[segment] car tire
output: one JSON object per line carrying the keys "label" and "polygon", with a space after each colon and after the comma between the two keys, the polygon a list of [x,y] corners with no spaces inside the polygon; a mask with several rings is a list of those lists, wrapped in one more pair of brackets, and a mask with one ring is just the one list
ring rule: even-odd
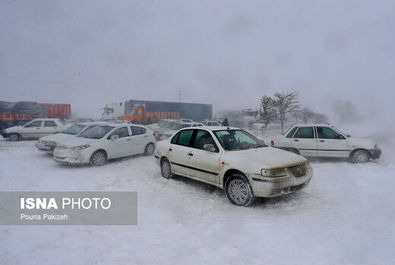
{"label": "car tire", "polygon": [[231,176],[226,180],[225,187],[225,191],[226,195],[230,202],[238,206],[242,206],[246,207],[251,206],[255,199],[250,185],[248,180],[244,175],[237,173]]}
{"label": "car tire", "polygon": [[357,150],[352,153],[352,157],[351,158],[353,163],[365,163],[369,161],[370,160],[370,156],[368,152],[364,150]]}
{"label": "car tire", "polygon": [[10,141],[17,141],[21,140],[21,136],[17,133],[11,133],[9,136]]}
{"label": "car tire", "polygon": [[100,166],[104,165],[107,161],[107,156],[105,152],[100,150],[95,152],[91,155],[90,161],[90,165],[93,166]]}
{"label": "car tire", "polygon": [[161,162],[161,173],[164,178],[169,179],[173,177],[173,174],[171,169],[171,165],[168,159],[164,158]]}
{"label": "car tire", "polygon": [[143,153],[147,156],[150,156],[154,153],[155,149],[155,145],[153,143],[149,143],[145,148],[145,152]]}

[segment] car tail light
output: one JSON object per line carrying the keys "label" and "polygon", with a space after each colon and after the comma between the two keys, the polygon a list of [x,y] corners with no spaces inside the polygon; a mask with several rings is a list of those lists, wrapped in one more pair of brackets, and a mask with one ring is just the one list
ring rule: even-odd
{"label": "car tail light", "polygon": [[274,140],[271,140],[271,145],[274,146]]}
{"label": "car tail light", "polygon": [[154,132],[153,134],[154,138],[156,135]]}

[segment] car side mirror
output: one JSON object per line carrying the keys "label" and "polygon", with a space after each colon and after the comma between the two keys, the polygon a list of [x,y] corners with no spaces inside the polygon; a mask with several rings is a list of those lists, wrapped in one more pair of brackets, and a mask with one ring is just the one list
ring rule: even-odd
{"label": "car side mirror", "polygon": [[110,137],[111,141],[115,140],[119,138],[119,135],[115,134],[110,136],[112,137],[111,138]]}
{"label": "car side mirror", "polygon": [[339,135],[339,139],[346,139],[343,135]]}
{"label": "car side mirror", "polygon": [[215,152],[216,150],[213,144],[204,144],[203,148],[204,148],[205,151]]}
{"label": "car side mirror", "polygon": [[346,136],[349,138],[352,136],[348,134]]}

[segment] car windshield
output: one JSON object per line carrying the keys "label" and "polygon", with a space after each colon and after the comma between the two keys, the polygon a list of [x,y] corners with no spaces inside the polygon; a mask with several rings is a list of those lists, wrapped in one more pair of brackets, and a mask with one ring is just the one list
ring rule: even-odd
{"label": "car windshield", "polygon": [[81,137],[95,139],[100,139],[103,137],[110,131],[115,127],[111,126],[94,126],[87,129],[79,135]]}
{"label": "car windshield", "polygon": [[215,134],[222,147],[227,151],[232,150],[241,150],[253,148],[264,147],[266,146],[263,142],[258,139],[245,131],[241,130],[222,130],[218,131],[214,131]]}
{"label": "car windshield", "polygon": [[85,125],[79,124],[75,124],[73,125],[63,132],[64,134],[77,135],[80,131],[81,133],[81,130],[85,128]]}
{"label": "car windshield", "polygon": [[161,120],[159,123],[159,126],[162,128],[171,128],[171,126],[172,126],[174,122],[172,121],[165,120]]}

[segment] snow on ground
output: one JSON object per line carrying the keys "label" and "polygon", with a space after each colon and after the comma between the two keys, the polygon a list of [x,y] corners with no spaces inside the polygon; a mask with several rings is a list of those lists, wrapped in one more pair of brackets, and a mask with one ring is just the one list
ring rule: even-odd
{"label": "snow on ground", "polygon": [[340,160],[313,160],[314,176],[310,186],[300,192],[276,199],[260,200],[251,208],[235,207],[228,202],[222,190],[183,178],[168,180],[162,178],[153,158],[140,156],[114,161],[100,168],[84,167],[67,167],[58,165],[51,158],[35,149],[34,141],[12,142],[0,140],[0,190],[5,191],[138,191],[138,226],[0,226],[0,264],[198,264],[393,264],[395,257],[395,197],[393,191],[395,184],[395,170],[392,149],[395,145],[393,138],[387,138],[384,142],[382,159],[367,164],[357,165]]}

